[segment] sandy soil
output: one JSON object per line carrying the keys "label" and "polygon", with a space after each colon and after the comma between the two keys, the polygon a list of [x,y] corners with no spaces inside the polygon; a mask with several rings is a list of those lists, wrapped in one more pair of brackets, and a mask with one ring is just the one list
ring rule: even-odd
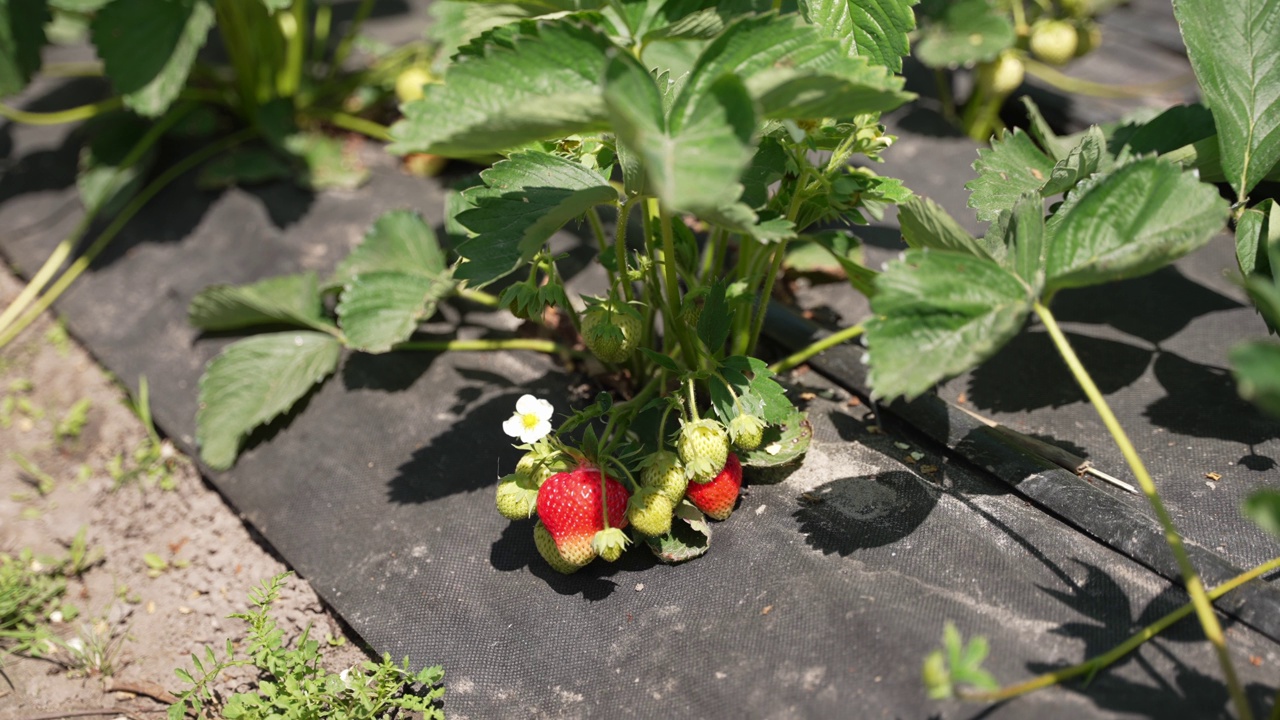
{"label": "sandy soil", "polygon": [[[73,669],[53,661],[10,657],[0,661],[0,720],[25,720],[82,710],[118,708],[120,712],[102,717],[161,718],[168,705],[158,698],[181,688],[174,668],[190,666],[190,653],[243,640],[244,624],[226,616],[246,608],[248,589],[288,568],[199,475],[190,462],[176,453],[166,464],[173,489],[164,490],[156,479],[134,478],[120,484],[110,475],[114,456],[122,455],[126,471],[132,467],[134,450],[149,437],[143,424],[127,404],[127,393],[50,317],[43,318],[0,354],[0,404],[7,395],[16,398],[7,429],[0,417],[0,553],[29,548],[40,554],[62,555],[80,529],[86,529],[89,545],[103,560],[68,587],[67,600],[80,611],[76,620],[54,624],[51,628],[64,639],[97,635],[111,639],[115,650],[113,675]],[[292,578],[275,607],[275,615],[290,640],[312,625],[312,637],[344,642],[326,651],[328,670],[341,670],[365,659],[366,653],[347,638],[343,627],[302,579]],[[78,438],[57,440],[54,429],[73,406],[86,398],[90,404],[86,423]],[[6,268],[0,267],[0,308],[8,305],[22,286]],[[15,452],[54,480],[52,490],[42,496],[36,478],[21,468]],[[226,676],[220,687],[224,694],[252,679],[246,671]],[[143,558],[158,555],[168,567],[158,571]]]}

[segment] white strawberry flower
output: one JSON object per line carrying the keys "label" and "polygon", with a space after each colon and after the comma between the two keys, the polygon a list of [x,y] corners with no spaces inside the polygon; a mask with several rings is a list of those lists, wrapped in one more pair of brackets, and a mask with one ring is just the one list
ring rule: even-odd
{"label": "white strawberry flower", "polygon": [[516,410],[512,417],[504,422],[503,429],[506,434],[512,437],[519,438],[522,443],[533,443],[547,436],[552,430],[550,419],[554,413],[553,406],[547,401],[527,394],[520,397],[516,404]]}

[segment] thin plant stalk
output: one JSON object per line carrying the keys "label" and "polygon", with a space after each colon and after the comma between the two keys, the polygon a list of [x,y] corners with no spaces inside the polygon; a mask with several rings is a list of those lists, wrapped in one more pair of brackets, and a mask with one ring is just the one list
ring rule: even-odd
{"label": "thin plant stalk", "polygon": [[1038,301],[1034,308],[1074,377],[1089,399],[1122,453],[1163,528],[1166,540],[1175,557],[1188,593],[1206,637],[1215,649],[1234,705],[1240,720],[1251,720],[1252,714],[1246,697],[1241,687],[1226,645],[1221,627],[1201,580],[1190,561],[1173,521],[1159,496],[1157,489],[1142,460],[1101,393],[1067,341],[1050,310]]}
{"label": "thin plant stalk", "polygon": [[[37,273],[4,312],[0,314],[0,332],[5,331],[52,279],[91,225],[101,206],[86,208],[86,213],[71,234],[58,245]],[[115,179],[104,198],[109,198],[120,189],[123,173],[133,167],[150,148],[171,128],[196,107],[188,103],[177,107],[153,124],[121,161]]]}
{"label": "thin plant stalk", "polygon": [[769,370],[775,374],[785,372],[800,365],[816,355],[838,345],[861,336],[864,331],[863,325],[859,323],[827,336],[769,366]]}
{"label": "thin plant stalk", "polygon": [[339,111],[317,113],[317,116],[330,122],[334,125],[343,129],[359,133],[378,141],[385,142],[390,142],[392,138],[388,127],[367,119]]}
{"label": "thin plant stalk", "polygon": [[408,341],[396,344],[391,350],[396,351],[459,352],[486,352],[508,350],[523,350],[555,355],[582,356],[581,352],[549,340],[518,338],[502,339],[455,340],[437,341]]}
{"label": "thin plant stalk", "polygon": [[28,112],[0,103],[0,116],[16,123],[31,125],[57,125],[85,120],[123,107],[123,99],[119,97],[112,97],[104,100],[59,111],[49,112]]}
{"label": "thin plant stalk", "polygon": [[[1194,612],[1194,602],[1188,602],[1142,629],[1108,652],[1075,665],[1040,675],[1029,680],[989,692],[960,690],[956,695],[965,700],[994,703],[1003,701],[1082,676],[1090,677],[1118,661],[1146,642]],[[1210,600],[1215,600],[1246,583],[1276,569],[1280,569],[1280,556],[1237,576],[1208,591],[1207,595]]]}
{"label": "thin plant stalk", "polygon": [[0,348],[5,347],[27,327],[63,293],[69,285],[79,277],[132,218],[157,194],[178,177],[208,160],[253,137],[255,130],[247,129],[205,147],[173,165],[142,190],[119,214],[94,242],[26,313],[10,327],[0,333]]}
{"label": "thin plant stalk", "polygon": [[[680,295],[678,273],[676,266],[677,260],[670,214],[665,208],[659,207],[658,211],[662,241],[663,265],[665,275],[667,312],[663,316],[670,319],[665,326],[680,344],[682,355],[688,367],[696,369],[698,359],[696,349],[692,345],[683,326],[677,319],[680,306]],[[660,203],[655,199],[649,199],[650,211]]]}
{"label": "thin plant stalk", "polygon": [[1122,85],[1093,82],[1067,75],[1049,65],[1028,57],[1022,60],[1027,73],[1060,90],[1074,94],[1106,98],[1125,99],[1147,97],[1151,95],[1173,91],[1186,86],[1195,80],[1194,75],[1188,72],[1166,80],[1140,84],[1126,84]]}

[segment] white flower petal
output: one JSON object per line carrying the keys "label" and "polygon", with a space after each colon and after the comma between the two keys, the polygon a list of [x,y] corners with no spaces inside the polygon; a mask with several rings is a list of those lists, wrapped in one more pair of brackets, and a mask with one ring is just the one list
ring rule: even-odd
{"label": "white flower petal", "polygon": [[522,418],[520,414],[515,414],[503,423],[503,430],[509,437],[522,437],[526,431]]}
{"label": "white flower petal", "polygon": [[523,415],[526,414],[535,414],[540,407],[538,398],[530,394],[525,394],[520,397],[516,404],[516,413]]}
{"label": "white flower petal", "polygon": [[550,420],[554,413],[554,409],[552,405],[549,401],[542,399],[538,399],[535,401],[539,404],[533,413],[541,420]]}

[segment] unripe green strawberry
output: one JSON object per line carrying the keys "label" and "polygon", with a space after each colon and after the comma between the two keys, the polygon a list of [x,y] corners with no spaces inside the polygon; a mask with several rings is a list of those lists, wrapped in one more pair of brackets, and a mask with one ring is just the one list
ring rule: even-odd
{"label": "unripe green strawberry", "polygon": [[538,489],[534,479],[526,475],[516,473],[503,477],[497,486],[496,503],[499,513],[504,517],[511,520],[527,519],[535,513]]}
{"label": "unripe green strawberry", "polygon": [[752,414],[744,413],[733,418],[728,425],[728,431],[734,445],[740,450],[747,451],[756,449],[762,441],[765,424],[762,419]]}
{"label": "unripe green strawberry", "polygon": [[993,62],[982,66],[980,70],[982,80],[991,90],[995,95],[1006,95],[1021,87],[1025,74],[1023,63],[1015,52],[1004,52]]}
{"label": "unripe green strawberry", "polygon": [[675,453],[667,450],[660,450],[645,459],[640,478],[641,484],[662,493],[674,503],[678,503],[684,496],[688,481],[684,467]]}
{"label": "unripe green strawberry", "polygon": [[[597,532],[604,529],[601,498],[602,486],[600,469],[579,466],[572,471],[554,474],[539,488],[537,498],[537,514],[553,538],[561,556],[572,564],[585,565],[597,555],[591,543]],[[627,526],[626,508],[630,493],[614,479],[605,477],[609,525],[620,530]]]}
{"label": "unripe green strawberry", "polygon": [[711,481],[702,484],[694,483],[689,486],[686,497],[697,507],[709,517],[716,520],[726,520],[734,509],[740,491],[742,476],[742,467],[736,455],[730,454],[723,468]]}
{"label": "unripe green strawberry", "polygon": [[1083,19],[1091,16],[1094,10],[1093,5],[1093,0],[1060,0],[1060,4],[1064,13],[1071,17]]}
{"label": "unripe green strawberry", "polygon": [[692,291],[684,297],[680,311],[680,320],[691,330],[696,330],[705,302],[706,297],[709,293],[708,289],[704,287]]}
{"label": "unripe green strawberry", "polygon": [[728,455],[729,445],[727,432],[723,425],[710,418],[683,424],[677,443],[677,450],[686,472],[687,477],[695,482],[706,482],[714,476],[724,464]]}
{"label": "unripe green strawberry", "polygon": [[540,443],[518,460],[515,473],[530,476],[538,487],[547,479],[556,473],[568,470],[571,466],[570,459],[563,454],[546,444]]}
{"label": "unripe green strawberry", "polygon": [[587,564],[574,564],[563,557],[559,551],[552,536],[543,523],[540,521],[535,524],[534,533],[535,545],[539,553],[553,569],[564,574],[571,574]]}
{"label": "unripe green strawberry", "polygon": [[1070,23],[1059,20],[1042,20],[1035,23],[1032,27],[1029,46],[1032,53],[1038,58],[1049,64],[1063,65],[1074,57],[1078,43],[1076,30]]}
{"label": "unripe green strawberry", "polygon": [[1076,57],[1082,57],[1097,48],[1102,43],[1102,33],[1099,25],[1092,21],[1085,21],[1076,25],[1077,39]]}
{"label": "unripe green strawberry", "polygon": [[592,538],[592,548],[601,558],[608,562],[614,562],[619,559],[623,551],[630,540],[621,530],[615,527],[597,532]]}
{"label": "unripe green strawberry", "polygon": [[676,502],[658,489],[651,487],[642,487],[631,499],[628,504],[627,515],[632,527],[646,536],[658,537],[670,533]]}
{"label": "unripe green strawberry", "polygon": [[594,355],[602,361],[608,363],[619,363],[628,359],[639,343],[642,333],[643,317],[629,304],[609,300],[590,306],[584,311],[581,330],[584,342]]}

